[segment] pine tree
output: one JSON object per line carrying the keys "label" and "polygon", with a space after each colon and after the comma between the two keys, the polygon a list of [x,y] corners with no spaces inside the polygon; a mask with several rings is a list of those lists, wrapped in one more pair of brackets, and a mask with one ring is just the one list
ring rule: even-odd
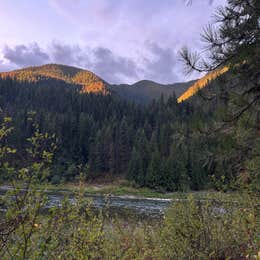
{"label": "pine tree", "polygon": [[104,162],[103,143],[103,139],[102,132],[100,131],[98,131],[94,144],[92,144],[92,148],[90,158],[90,175],[97,173],[102,173],[103,171]]}
{"label": "pine tree", "polygon": [[119,171],[122,173],[126,171],[130,155],[131,148],[130,145],[130,130],[125,117],[124,117],[119,127],[119,163],[120,161],[119,167]]}
{"label": "pine tree", "polygon": [[[201,96],[206,100],[218,100],[214,102],[222,105],[221,111],[215,119],[217,127],[212,127],[208,132],[215,133],[218,141],[218,135],[230,136],[235,139],[232,150],[228,152],[220,151],[220,153],[215,153],[215,167],[219,173],[225,173],[224,178],[235,179],[249,179],[241,177],[250,175],[246,165],[252,158],[259,159],[259,154],[253,152],[260,139],[260,77],[259,73],[260,69],[260,1],[256,0],[229,0],[226,6],[218,8],[215,17],[216,24],[207,27],[204,32],[203,38],[207,45],[206,51],[202,51],[203,55],[190,53],[185,47],[181,54],[187,67],[188,72],[195,70],[202,72],[209,72],[228,71],[221,78],[223,86],[213,89],[208,93],[203,92]],[[251,179],[255,179],[254,175]]]}
{"label": "pine tree", "polygon": [[151,188],[155,188],[160,186],[162,185],[161,178],[162,174],[161,161],[160,155],[158,151],[155,151],[152,155],[150,163],[147,169],[146,180],[146,185]]}
{"label": "pine tree", "polygon": [[92,119],[85,114],[83,113],[81,113],[79,117],[79,148],[81,156],[85,163],[88,159],[89,153],[89,140],[91,132],[92,123]]}
{"label": "pine tree", "polygon": [[144,186],[145,184],[145,171],[142,159],[140,153],[134,147],[132,154],[131,159],[129,163],[128,171],[127,176],[129,180],[133,180],[134,181],[141,186]]}
{"label": "pine tree", "polygon": [[187,191],[190,187],[190,179],[188,175],[187,168],[187,159],[182,147],[177,146],[174,144],[171,148],[170,156],[168,157],[167,166],[167,170],[166,175],[174,185],[173,184],[174,188],[180,191]]}

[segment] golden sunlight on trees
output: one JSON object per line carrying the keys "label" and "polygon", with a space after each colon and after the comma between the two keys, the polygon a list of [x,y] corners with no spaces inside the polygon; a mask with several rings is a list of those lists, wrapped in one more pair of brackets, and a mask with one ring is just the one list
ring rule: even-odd
{"label": "golden sunlight on trees", "polygon": [[226,67],[219,69],[216,70],[209,73],[197,81],[186,91],[178,98],[178,103],[182,102],[186,100],[197,93],[199,90],[205,87],[212,81],[229,70],[229,69],[226,65]]}

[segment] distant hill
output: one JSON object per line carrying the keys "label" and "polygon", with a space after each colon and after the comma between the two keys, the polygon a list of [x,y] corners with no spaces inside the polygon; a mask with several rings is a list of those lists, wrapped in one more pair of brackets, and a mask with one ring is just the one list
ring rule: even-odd
{"label": "distant hill", "polygon": [[109,84],[99,77],[92,72],[85,70],[65,65],[51,64],[41,66],[35,66],[13,71],[0,73],[2,78],[9,77],[14,78],[20,81],[24,81],[37,82],[41,80],[50,80],[52,79],[61,80],[67,83],[72,84],[80,85],[82,93],[97,93],[108,94],[109,92],[108,86]]}
{"label": "distant hill", "polygon": [[166,99],[168,98],[175,93],[176,97],[178,97],[188,89],[195,81],[193,81],[182,83],[168,84],[166,85],[147,80],[144,80],[137,82],[132,85],[124,84],[116,85],[112,85],[111,88],[114,91],[119,94],[120,97],[139,103],[148,103],[152,101],[154,99],[158,99],[162,94]]}

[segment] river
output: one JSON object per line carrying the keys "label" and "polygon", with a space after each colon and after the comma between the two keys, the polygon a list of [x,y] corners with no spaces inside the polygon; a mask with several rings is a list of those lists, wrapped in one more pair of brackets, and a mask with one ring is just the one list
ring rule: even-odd
{"label": "river", "polygon": [[[171,203],[172,199],[152,198],[141,198],[133,196],[115,196],[95,195],[86,193],[85,197],[90,200],[93,208],[99,210],[106,209],[110,214],[114,214],[121,215],[128,214],[135,215],[139,217],[150,218],[159,218],[164,215],[164,213]],[[48,208],[60,205],[63,199],[66,197],[68,197],[72,204],[75,199],[71,192],[59,191],[46,191],[48,198],[48,202],[47,206]],[[12,187],[6,186],[2,186],[0,189],[0,194],[3,194]]]}

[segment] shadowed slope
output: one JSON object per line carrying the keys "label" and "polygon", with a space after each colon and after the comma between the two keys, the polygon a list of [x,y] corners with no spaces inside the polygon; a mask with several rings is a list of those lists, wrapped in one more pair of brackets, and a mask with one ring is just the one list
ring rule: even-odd
{"label": "shadowed slope", "polygon": [[152,81],[147,80],[144,80],[137,82],[132,85],[124,84],[116,85],[112,85],[111,88],[114,92],[118,93],[120,97],[139,103],[148,103],[152,101],[154,99],[158,99],[162,94],[166,100],[167,99],[172,95],[175,94],[176,97],[178,97],[190,87],[195,81],[186,82],[182,83],[178,83],[165,85],[157,83]]}

